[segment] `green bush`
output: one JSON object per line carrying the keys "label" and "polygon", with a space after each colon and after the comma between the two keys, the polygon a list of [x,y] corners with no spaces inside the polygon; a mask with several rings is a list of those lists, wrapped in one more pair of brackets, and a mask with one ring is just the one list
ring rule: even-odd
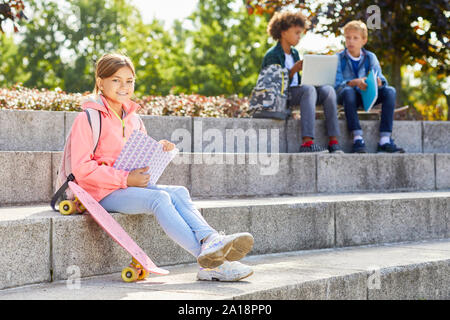
{"label": "green bush", "polygon": [[[166,96],[149,96],[137,97],[133,100],[142,107],[137,113],[145,115],[180,116],[211,117],[249,117],[249,108],[248,98],[240,98],[236,95],[228,97],[222,96],[218,96],[208,97],[195,94],[188,95],[184,94],[176,95],[171,94]],[[52,91],[45,89],[31,89],[18,85],[11,88],[0,88],[0,109],[27,110],[66,111],[81,111],[81,103],[85,97],[90,92],[82,93],[70,94],[58,89]]]}

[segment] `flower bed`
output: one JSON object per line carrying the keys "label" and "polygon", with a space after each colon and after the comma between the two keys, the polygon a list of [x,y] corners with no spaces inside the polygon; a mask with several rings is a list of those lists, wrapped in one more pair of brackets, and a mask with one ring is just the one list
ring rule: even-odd
{"label": "flower bed", "polygon": [[[134,101],[143,107],[137,112],[144,115],[197,116],[198,117],[248,117],[248,98],[240,98],[236,96],[227,97],[221,96],[208,97],[195,94],[188,95],[184,94],[179,95],[157,96],[151,96],[137,97]],[[0,109],[27,110],[68,111],[81,111],[81,102],[86,95],[90,94],[89,92],[82,94],[78,93],[74,94],[66,93],[61,90],[32,89],[19,86],[15,86],[11,88],[0,88]]]}

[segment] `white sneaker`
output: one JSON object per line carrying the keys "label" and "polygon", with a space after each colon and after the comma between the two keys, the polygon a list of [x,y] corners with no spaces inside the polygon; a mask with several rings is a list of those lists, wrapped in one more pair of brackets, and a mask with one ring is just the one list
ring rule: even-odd
{"label": "white sneaker", "polygon": [[202,246],[201,252],[197,259],[200,266],[204,268],[215,268],[219,266],[227,260],[230,261],[234,261],[242,259],[252,248],[254,243],[254,237],[249,233],[238,233],[230,235],[217,234],[212,236],[212,239],[208,239]]}
{"label": "white sneaker", "polygon": [[220,281],[238,281],[251,276],[253,272],[252,268],[237,261],[232,262],[226,261],[216,268],[212,269],[205,268],[201,268],[197,274],[197,279],[202,280],[213,281],[211,280]]}

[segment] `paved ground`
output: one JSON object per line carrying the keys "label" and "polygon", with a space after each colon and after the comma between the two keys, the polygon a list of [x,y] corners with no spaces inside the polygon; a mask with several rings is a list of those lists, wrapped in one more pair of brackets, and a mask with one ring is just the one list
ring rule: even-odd
{"label": "paved ground", "polygon": [[[384,286],[388,287],[389,270],[404,270],[400,268],[420,268],[434,263],[447,271],[450,264],[450,239],[425,242],[403,243],[347,248],[316,250],[246,257],[243,262],[253,267],[254,275],[242,281],[231,283],[196,280],[197,265],[193,264],[168,267],[171,272],[169,276],[151,276],[144,281],[133,283],[124,283],[118,273],[81,279],[78,283],[76,277],[71,280],[0,290],[0,300],[15,299],[68,299],[72,300],[85,299],[98,299],[173,300],[265,299],[362,299],[382,297],[386,292]],[[450,292],[437,292],[440,297],[450,297]],[[450,281],[448,272],[441,280]],[[401,289],[398,296],[392,298],[401,298]]]}

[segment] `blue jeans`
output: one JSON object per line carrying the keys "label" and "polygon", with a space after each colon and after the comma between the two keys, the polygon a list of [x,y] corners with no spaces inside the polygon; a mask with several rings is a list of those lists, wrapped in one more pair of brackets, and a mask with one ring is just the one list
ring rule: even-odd
{"label": "blue jeans", "polygon": [[[361,95],[355,87],[345,87],[338,95],[338,104],[343,104],[347,121],[348,130],[352,132],[355,135],[362,135],[362,130],[359,121],[357,110],[359,106],[362,106],[362,100]],[[380,130],[380,136],[390,136],[392,132],[396,94],[396,89],[390,86],[387,86],[379,88],[377,100],[375,104],[382,104],[381,118],[379,132]]]}
{"label": "blue jeans", "polygon": [[209,235],[216,232],[206,221],[195,207],[186,188],[182,186],[173,186],[153,185],[145,188],[135,187],[128,187],[124,189],[120,189],[113,192],[101,200],[100,203],[107,211],[129,214],[150,213],[154,214],[158,222],[168,236],[183,248],[196,257],[200,254],[201,248],[200,241]]}

